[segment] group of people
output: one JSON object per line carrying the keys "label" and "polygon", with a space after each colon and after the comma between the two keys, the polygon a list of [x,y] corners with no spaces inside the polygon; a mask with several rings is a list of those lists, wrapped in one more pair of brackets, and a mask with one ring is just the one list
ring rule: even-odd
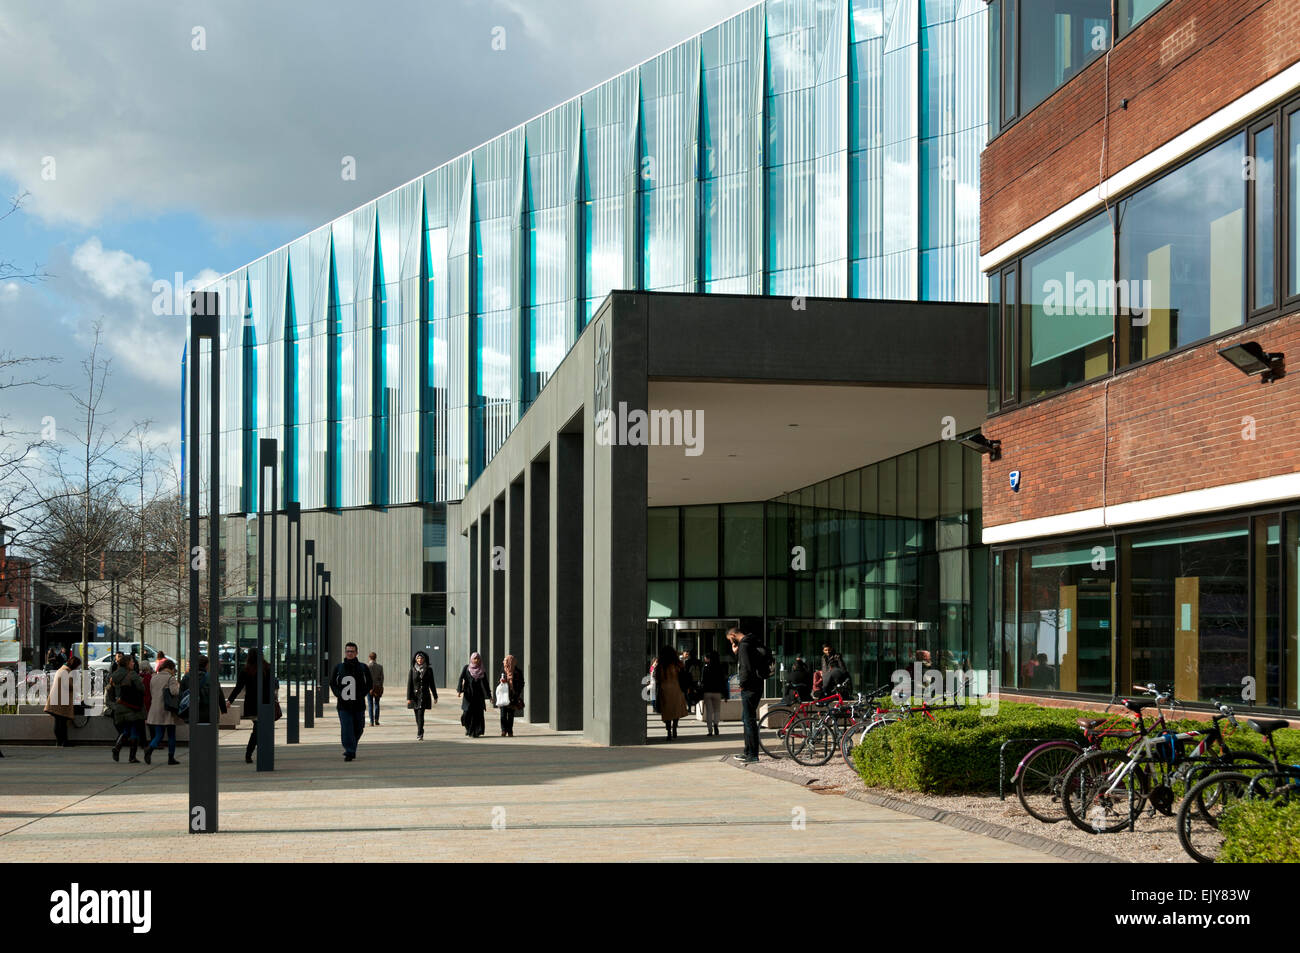
{"label": "group of people", "polygon": [[[334,670],[330,682],[339,714],[344,761],[355,761],[358,742],[365,729],[367,716],[371,727],[379,727],[381,704],[385,682],[384,671],[374,652],[369,653],[369,663],[363,664],[357,659],[357,644],[349,642],[345,647],[345,658]],[[461,723],[467,737],[477,738],[485,734],[485,709],[489,703],[499,710],[501,737],[513,737],[515,716],[524,708],[524,675],[514,655],[505,655],[495,690],[490,687],[481,655],[475,651],[460,673],[456,692],[461,701]],[[417,650],[407,676],[406,701],[415,718],[418,742],[424,740],[426,712],[438,703],[438,690],[428,654]]]}
{"label": "group of people", "polygon": [[[129,747],[128,763],[138,763],[142,745],[144,762],[151,765],[153,753],[166,741],[169,765],[180,764],[176,757],[176,727],[184,716],[181,682],[174,661],[159,653],[154,665],[131,654],[118,652],[112,661],[105,686],[105,712],[113,721],[117,735],[112,751],[113,761],[119,761],[123,747]],[[359,662],[357,644],[350,642],[345,645],[344,660],[335,667],[329,682],[339,714],[344,761],[353,761],[368,717],[371,727],[380,725],[380,703],[384,690],[384,671],[373,651],[367,665]],[[461,701],[461,722],[467,737],[477,738],[485,734],[485,710],[488,703],[499,710],[501,737],[513,737],[515,717],[524,709],[524,675],[514,655],[505,655],[495,689],[490,688],[480,652],[474,652],[460,674],[456,692]],[[262,702],[274,711],[275,721],[283,715],[278,699],[278,683],[268,662],[254,649],[248,650],[229,698],[209,676],[207,656],[197,656],[201,712],[209,712],[213,685],[222,715],[242,692],[246,701],[244,714],[255,722],[245,748],[245,761],[251,764],[258,744],[259,705],[247,703],[257,695],[259,668],[262,676]],[[74,673],[82,666],[79,657],[57,655],[58,667],[52,676],[45,711],[53,717],[56,746],[71,746],[67,731],[74,717]],[[407,680],[407,706],[415,716],[418,741],[424,738],[426,712],[438,702],[438,692],[428,654],[419,650],[413,657]]]}
{"label": "group of people", "polygon": [[834,650],[830,643],[823,643],[817,669],[811,668],[800,655],[796,657],[787,676],[784,703],[801,702],[837,694],[846,695],[852,693],[852,681],[842,656]]}
{"label": "group of people", "polygon": [[690,650],[684,650],[679,656],[671,646],[663,645],[652,664],[650,674],[655,686],[655,706],[663,722],[670,741],[678,737],[678,724],[697,703],[703,705],[708,736],[719,734],[721,703],[724,695],[728,693],[728,676],[726,666],[722,663],[716,650],[708,650],[702,672],[692,658]]}

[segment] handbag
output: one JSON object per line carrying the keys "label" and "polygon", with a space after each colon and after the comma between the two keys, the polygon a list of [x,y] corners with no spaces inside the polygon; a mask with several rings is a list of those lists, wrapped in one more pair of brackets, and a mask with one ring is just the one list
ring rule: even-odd
{"label": "handbag", "polygon": [[162,693],[164,710],[174,715],[179,713],[180,704],[180,700],[179,696],[171,694],[171,692],[164,689]]}
{"label": "handbag", "polygon": [[525,705],[524,701],[521,699],[516,701],[512,707],[515,712],[523,712]]}

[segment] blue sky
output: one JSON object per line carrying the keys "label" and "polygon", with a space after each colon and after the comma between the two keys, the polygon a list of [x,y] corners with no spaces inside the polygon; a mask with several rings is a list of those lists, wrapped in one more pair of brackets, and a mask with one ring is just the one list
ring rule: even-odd
{"label": "blue sky", "polygon": [[[203,282],[254,259],[750,5],[749,0],[661,0],[611,3],[599,0],[383,0],[362,5],[338,0],[145,0],[128,4],[13,0],[0,7],[0,89],[5,89],[6,119],[0,135],[0,199],[28,192],[23,209],[0,222],[0,258],[25,268],[39,262],[52,277],[38,283],[0,280],[0,354],[57,356],[48,376],[56,384],[75,385],[97,321],[102,323],[112,368],[105,400],[118,429],[151,418],[154,439],[178,451],[182,317],[152,314],[155,280]],[[0,432],[38,428],[46,415],[68,427],[75,413],[65,393],[47,388],[0,392]],[[345,182],[338,172],[342,155],[356,157],[357,180]]]}

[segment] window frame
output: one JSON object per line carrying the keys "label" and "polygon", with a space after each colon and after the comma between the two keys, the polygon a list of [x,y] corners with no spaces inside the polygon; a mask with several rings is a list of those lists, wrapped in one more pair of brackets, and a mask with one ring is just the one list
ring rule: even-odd
{"label": "window frame", "polygon": [[[1247,157],[1254,157],[1255,136],[1271,127],[1274,131],[1274,176],[1275,180],[1273,249],[1276,288],[1272,305],[1252,310],[1255,296],[1254,282],[1256,249],[1254,203],[1255,179],[1242,178],[1245,211],[1245,242],[1243,323],[1215,334],[1193,340],[1138,361],[1125,361],[1127,342],[1121,323],[1128,318],[1115,299],[1112,341],[1119,340],[1121,347],[1111,346],[1116,359],[1107,373],[1027,400],[1020,395],[1022,380],[1013,380],[1014,389],[1009,393],[1004,355],[990,365],[1000,375],[994,390],[999,394],[998,409],[987,414],[991,417],[1056,397],[1136,369],[1293,313],[1300,305],[1300,264],[1296,269],[1296,293],[1288,295],[1291,262],[1290,231],[1293,225],[1300,237],[1300,208],[1296,212],[1294,224],[1289,218],[1293,200],[1290,178],[1290,161],[1300,162],[1300,144],[1291,156],[1287,124],[1292,121],[1300,130],[1300,95],[1294,94],[1269,106],[1145,178],[1110,200],[1110,208],[1116,209],[1157,182],[1191,164],[1237,136],[1244,136]],[[1099,209],[1092,208],[1001,264],[985,276],[1005,282],[1008,272],[1023,271],[1024,260],[1054,243],[1095,216]],[[1023,330],[1023,308],[1009,308],[1005,284],[1001,285],[998,337],[1006,351],[1006,335],[1013,334],[1017,351]],[[1115,257],[1112,276],[1118,289],[1121,215],[1113,215]]]}

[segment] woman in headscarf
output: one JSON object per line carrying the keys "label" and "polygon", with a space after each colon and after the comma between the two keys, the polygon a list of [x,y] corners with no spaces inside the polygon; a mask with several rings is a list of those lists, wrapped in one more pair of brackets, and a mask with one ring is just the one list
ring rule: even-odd
{"label": "woman in headscarf", "polygon": [[481,656],[478,652],[473,652],[468,665],[463,668],[459,678],[457,695],[462,699],[462,722],[466,729],[467,736],[474,738],[482,736],[485,731],[484,717],[485,705],[492,698]]}
{"label": "woman in headscarf", "polygon": [[659,714],[664,722],[669,741],[677,737],[678,721],[689,713],[682,683],[682,666],[675,650],[670,646],[665,645],[660,649],[655,674],[657,693],[659,700]]}
{"label": "woman in headscarf", "polygon": [[503,661],[503,670],[498,684],[507,686],[508,700],[504,706],[497,702],[500,713],[501,736],[506,737],[513,737],[513,725],[516,711],[523,708],[523,699],[524,677],[514,655],[506,655]]}
{"label": "woman in headscarf", "polygon": [[437,703],[438,697],[434,677],[425,652],[419,651],[414,654],[411,670],[408,674],[407,695],[408,708],[413,710],[417,726],[417,740],[423,740],[425,711]]}

